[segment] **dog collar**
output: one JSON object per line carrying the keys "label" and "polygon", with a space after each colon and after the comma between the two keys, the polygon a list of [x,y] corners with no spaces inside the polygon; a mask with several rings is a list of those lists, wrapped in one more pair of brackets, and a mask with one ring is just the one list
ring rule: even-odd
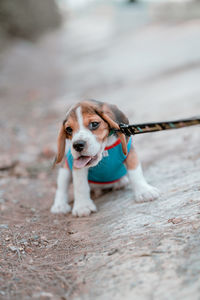
{"label": "dog collar", "polygon": [[121,143],[121,140],[119,139],[117,139],[112,145],[108,146],[105,147],[104,151],[110,150],[111,149],[117,146]]}

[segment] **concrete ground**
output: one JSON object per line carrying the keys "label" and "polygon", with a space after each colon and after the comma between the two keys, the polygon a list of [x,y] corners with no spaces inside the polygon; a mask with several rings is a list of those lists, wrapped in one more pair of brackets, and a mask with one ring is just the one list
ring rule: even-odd
{"label": "concrete ground", "polygon": [[56,150],[56,141],[57,131],[69,105],[84,98],[92,98],[117,104],[128,116],[131,123],[138,122],[155,121],[200,115],[200,19],[194,19],[163,22],[152,17],[152,10],[143,5],[106,4],[93,5],[70,14],[68,20],[60,30],[49,35],[34,43],[22,41],[12,41],[9,46],[0,53],[0,106],[0,132],[1,136],[0,149],[0,239],[1,243],[0,262],[0,299],[102,299],[143,299],[147,300],[190,299],[195,300],[200,298],[200,242],[199,238],[200,226],[200,166],[200,126],[172,131],[148,134],[134,137],[135,144],[144,168],[144,172],[148,182],[160,189],[162,193],[158,200],[148,203],[135,203],[131,189],[108,193],[96,200],[98,212],[86,218],[75,218],[70,215],[55,216],[50,213],[56,187],[56,171],[51,171],[50,167]]}

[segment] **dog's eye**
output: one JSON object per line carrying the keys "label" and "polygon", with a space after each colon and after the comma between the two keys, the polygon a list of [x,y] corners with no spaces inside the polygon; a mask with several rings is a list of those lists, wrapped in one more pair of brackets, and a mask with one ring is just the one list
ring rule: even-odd
{"label": "dog's eye", "polygon": [[67,127],[65,130],[67,134],[71,135],[73,131],[71,127]]}
{"label": "dog's eye", "polygon": [[101,122],[91,122],[89,125],[89,129],[91,130],[95,130],[99,127],[100,123]]}

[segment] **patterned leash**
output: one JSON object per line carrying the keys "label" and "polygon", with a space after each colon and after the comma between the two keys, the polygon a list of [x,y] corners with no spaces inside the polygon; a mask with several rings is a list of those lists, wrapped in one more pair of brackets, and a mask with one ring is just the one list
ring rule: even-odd
{"label": "patterned leash", "polygon": [[114,131],[119,131],[128,136],[134,135],[136,134],[140,134],[153,132],[166,130],[175,129],[191,126],[200,124],[200,116],[196,117],[194,117],[192,118],[179,120],[162,122],[148,123],[136,124],[130,125],[121,123],[120,125],[119,123],[120,129],[121,130],[116,130]]}

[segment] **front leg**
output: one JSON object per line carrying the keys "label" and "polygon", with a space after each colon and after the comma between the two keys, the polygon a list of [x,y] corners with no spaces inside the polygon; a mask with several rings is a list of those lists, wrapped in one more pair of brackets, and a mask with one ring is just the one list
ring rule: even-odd
{"label": "front leg", "polygon": [[78,217],[89,216],[92,212],[96,212],[96,207],[92,200],[90,198],[90,190],[88,182],[88,169],[84,168],[80,169],[73,168],[73,174],[74,194],[74,206],[72,212],[73,215]]}
{"label": "front leg", "polygon": [[159,197],[159,193],[160,194],[158,189],[148,184],[144,177],[142,170],[141,164],[139,162],[137,154],[134,148],[132,147],[128,156],[125,162],[128,170],[128,173],[131,184],[135,197],[136,202],[140,202],[151,201]]}
{"label": "front leg", "polygon": [[51,208],[51,212],[54,213],[67,213],[71,211],[71,207],[68,203],[68,195],[67,193],[71,176],[71,174],[70,170],[66,167],[64,168],[60,168],[58,174],[57,183],[57,187],[54,203]]}

